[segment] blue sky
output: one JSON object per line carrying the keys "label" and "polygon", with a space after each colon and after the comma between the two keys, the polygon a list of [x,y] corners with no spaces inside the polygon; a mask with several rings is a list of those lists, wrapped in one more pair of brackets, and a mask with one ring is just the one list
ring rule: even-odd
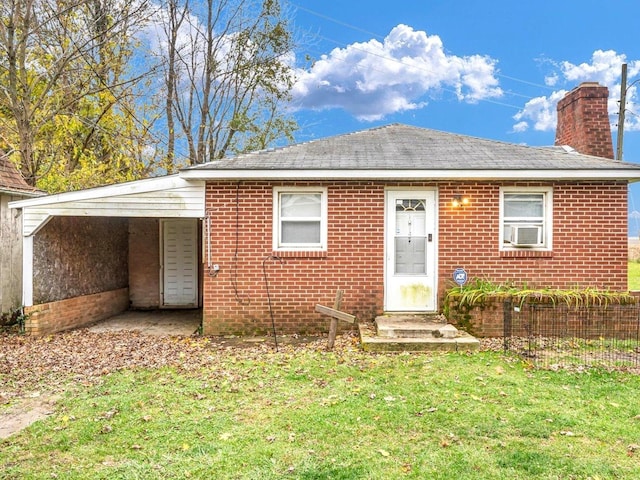
{"label": "blue sky", "polygon": [[[397,0],[393,2],[377,0],[285,0],[302,41],[296,56],[299,71],[294,93],[300,127],[295,140],[305,141],[397,122],[479,137],[528,145],[552,145],[555,137],[555,104],[566,92],[584,81],[597,81],[610,87],[609,109],[615,150],[618,101],[620,94],[621,63],[628,63],[628,86],[638,79],[628,90],[623,160],[640,163],[640,79],[640,38],[633,22],[640,17],[640,2],[633,0],[598,1],[592,0],[542,0],[533,2],[462,0]],[[640,184],[631,188],[630,210],[640,210]],[[632,218],[630,233],[638,234],[638,218]],[[316,63],[304,66],[304,59],[307,55]]]}

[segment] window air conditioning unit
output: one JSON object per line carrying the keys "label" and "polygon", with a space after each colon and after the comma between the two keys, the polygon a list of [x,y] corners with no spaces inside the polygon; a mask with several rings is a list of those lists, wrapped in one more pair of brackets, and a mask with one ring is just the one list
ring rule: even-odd
{"label": "window air conditioning unit", "polygon": [[513,225],[511,229],[510,243],[514,246],[519,247],[531,247],[542,246],[542,227],[535,225]]}

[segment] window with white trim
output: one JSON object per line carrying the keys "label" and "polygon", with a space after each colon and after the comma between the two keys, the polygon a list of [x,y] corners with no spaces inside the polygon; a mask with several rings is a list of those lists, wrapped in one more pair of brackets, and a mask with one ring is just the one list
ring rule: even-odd
{"label": "window with white trim", "polygon": [[501,189],[500,218],[500,227],[501,249],[505,250],[522,249],[526,248],[547,250],[551,250],[552,231],[551,224],[552,212],[552,188],[529,188],[505,187]]}
{"label": "window with white trim", "polygon": [[279,187],[274,189],[274,226],[273,230],[274,250],[326,250],[327,238],[327,188],[298,187],[294,188]]}

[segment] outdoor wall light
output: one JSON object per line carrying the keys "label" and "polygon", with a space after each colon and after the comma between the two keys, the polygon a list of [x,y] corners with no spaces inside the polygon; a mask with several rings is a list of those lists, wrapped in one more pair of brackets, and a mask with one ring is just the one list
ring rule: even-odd
{"label": "outdoor wall light", "polygon": [[460,194],[455,194],[453,197],[452,202],[452,206],[455,208],[462,207],[470,204],[469,198]]}

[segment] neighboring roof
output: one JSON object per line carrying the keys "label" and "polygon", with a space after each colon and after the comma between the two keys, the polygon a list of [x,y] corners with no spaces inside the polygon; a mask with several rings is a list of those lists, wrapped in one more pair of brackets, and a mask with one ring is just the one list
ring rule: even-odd
{"label": "neighboring roof", "polygon": [[603,179],[640,180],[640,165],[580,154],[567,147],[534,147],[512,144],[399,124],[391,125],[274,149],[259,151],[183,169],[180,173],[181,178],[218,179],[396,179]]}
{"label": "neighboring roof", "polygon": [[0,152],[0,192],[14,194],[18,194],[26,196],[32,196],[41,195],[43,192],[27,184],[22,175],[9,159],[7,155]]}

